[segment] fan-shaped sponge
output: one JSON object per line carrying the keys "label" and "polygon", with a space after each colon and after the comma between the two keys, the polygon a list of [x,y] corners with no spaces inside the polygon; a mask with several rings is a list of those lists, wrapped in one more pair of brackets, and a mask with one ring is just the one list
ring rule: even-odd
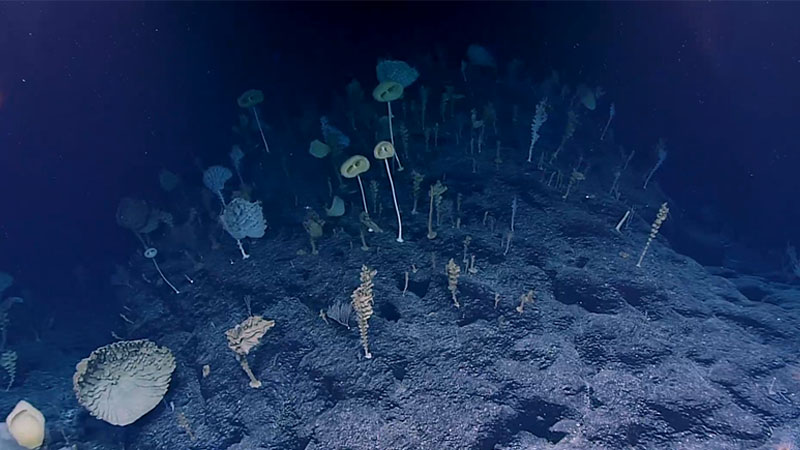
{"label": "fan-shaped sponge", "polygon": [[404,61],[392,60],[386,60],[379,62],[376,68],[377,77],[379,82],[392,81],[400,84],[405,88],[406,88],[415,82],[419,76],[419,72]]}
{"label": "fan-shaped sponge", "polygon": [[113,425],[123,426],[131,424],[154,408],[162,399],[168,390],[172,372],[176,366],[174,357],[167,347],[160,347],[148,339],[116,342],[97,349],[77,364],[73,380],[73,386],[78,400],[92,415]]}
{"label": "fan-shaped sponge", "polygon": [[211,166],[204,171],[203,178],[204,185],[210,190],[218,195],[223,205],[225,205],[225,201],[222,192],[226,183],[232,176],[232,172],[228,168],[221,166]]}

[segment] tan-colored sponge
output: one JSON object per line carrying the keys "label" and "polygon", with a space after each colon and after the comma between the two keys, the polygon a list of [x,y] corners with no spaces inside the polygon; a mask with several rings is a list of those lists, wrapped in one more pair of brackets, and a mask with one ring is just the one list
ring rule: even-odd
{"label": "tan-colored sponge", "polygon": [[252,350],[260,344],[261,339],[268,330],[272,328],[275,324],[274,320],[266,320],[261,316],[250,316],[241,323],[226,332],[229,347],[235,354],[237,359],[250,380],[249,387],[256,388],[260,388],[262,384],[255,376],[249,366],[246,356]]}
{"label": "tan-colored sponge", "polygon": [[361,285],[355,289],[351,296],[352,300],[352,304],[357,316],[362,345],[367,359],[373,358],[368,347],[368,321],[373,313],[373,279],[377,272],[376,270],[370,270],[365,264],[361,270],[360,277]]}
{"label": "tan-colored sponge", "polygon": [[37,449],[43,445],[45,434],[45,419],[42,413],[32,405],[26,401],[23,400],[18,402],[14,409],[7,417],[5,422],[9,433],[20,446],[29,449]]}

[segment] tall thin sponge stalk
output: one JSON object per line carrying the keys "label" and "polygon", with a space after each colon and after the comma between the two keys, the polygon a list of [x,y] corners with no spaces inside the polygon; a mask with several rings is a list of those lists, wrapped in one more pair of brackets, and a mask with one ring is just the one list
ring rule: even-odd
{"label": "tall thin sponge stalk", "polygon": [[656,237],[659,231],[661,226],[666,219],[668,215],[669,211],[668,205],[665,201],[661,206],[658,212],[657,217],[653,223],[651,227],[651,231],[645,246],[636,265],[637,267],[641,267],[642,262],[652,242]]}
{"label": "tall thin sponge stalk", "polygon": [[243,108],[252,110],[258,128],[265,148],[266,153],[270,153],[269,149],[260,121],[257,111],[255,106],[263,102],[264,98],[264,95],[262,91],[255,89],[251,89],[244,92],[237,100],[238,105]]}

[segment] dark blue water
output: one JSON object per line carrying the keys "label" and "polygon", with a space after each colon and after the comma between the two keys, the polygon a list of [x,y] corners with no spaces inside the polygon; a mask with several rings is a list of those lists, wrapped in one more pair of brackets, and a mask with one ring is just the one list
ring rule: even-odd
{"label": "dark blue water", "polygon": [[[793,257],[800,242],[800,153],[797,121],[800,117],[800,5],[792,3],[33,3],[0,3],[0,270],[14,280],[0,295],[5,369],[0,375],[0,412],[26,398],[44,413],[47,448],[359,449],[482,448],[727,448],[797,448],[798,437],[800,261]],[[163,401],[124,429],[93,418],[71,381],[77,362],[105,344],[143,339],[168,348],[177,363]],[[372,157],[377,141],[390,140],[386,104],[372,99],[378,62],[403,60],[420,74],[391,105],[397,163]],[[330,319],[328,307],[352,302],[363,264],[375,270],[374,313],[368,321],[373,359],[364,359],[355,311],[345,328]],[[256,350],[244,357],[231,351],[223,333],[255,314],[276,321]],[[237,241],[224,215],[246,200],[266,228]],[[371,166],[360,181],[340,177],[340,166],[352,155],[365,155]],[[232,175],[218,195],[202,179],[210,166],[226,166]],[[527,163],[536,106],[546,98],[548,117]],[[264,93],[256,108],[238,106],[237,99],[250,88]],[[246,359],[264,386],[254,391],[239,366]],[[322,159],[308,155],[314,139],[334,148]],[[495,61],[490,66],[467,54],[476,44]],[[234,144],[244,152],[238,175],[229,154]],[[656,234],[651,230],[663,203],[670,209]],[[448,188],[439,199],[429,197],[437,180]],[[403,243],[397,243],[397,215],[402,216]],[[421,112],[423,85],[428,94],[425,122]],[[326,212],[337,197],[345,212]],[[658,140],[663,139],[666,159],[659,165]],[[366,203],[372,223],[358,217]],[[565,138],[571,113],[578,122]],[[451,257],[461,272],[446,271]],[[635,265],[651,237],[640,268]],[[416,187],[412,170],[424,176]]]}

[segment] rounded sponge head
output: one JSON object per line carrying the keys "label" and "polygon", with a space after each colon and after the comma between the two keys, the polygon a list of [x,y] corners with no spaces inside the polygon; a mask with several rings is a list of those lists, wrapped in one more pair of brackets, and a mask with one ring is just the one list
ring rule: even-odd
{"label": "rounded sponge head", "polygon": [[361,155],[354,155],[349,158],[340,166],[340,174],[346,178],[353,178],[369,170],[370,166],[369,160],[365,157]]}
{"label": "rounded sponge head", "polygon": [[226,205],[220,218],[224,228],[234,239],[240,240],[247,237],[254,238],[260,238],[264,236],[266,228],[266,224],[261,205],[257,202],[250,202],[244,199],[237,197]]}
{"label": "rounded sponge head", "polygon": [[380,102],[390,102],[399,99],[403,94],[403,86],[397,82],[391,81],[383,81],[373,91],[373,98]]}
{"label": "rounded sponge head", "polygon": [[43,445],[45,434],[45,419],[42,413],[27,401],[21,400],[6,418],[6,423],[9,433],[20,446],[29,449],[37,449]]}
{"label": "rounded sponge head", "polygon": [[373,154],[376,159],[383,160],[391,158],[395,155],[395,149],[391,142],[386,141],[382,141],[377,144],[374,148]]}
{"label": "rounded sponge head", "polygon": [[262,91],[255,89],[251,89],[244,92],[237,100],[238,105],[243,108],[250,108],[264,101],[264,96]]}

